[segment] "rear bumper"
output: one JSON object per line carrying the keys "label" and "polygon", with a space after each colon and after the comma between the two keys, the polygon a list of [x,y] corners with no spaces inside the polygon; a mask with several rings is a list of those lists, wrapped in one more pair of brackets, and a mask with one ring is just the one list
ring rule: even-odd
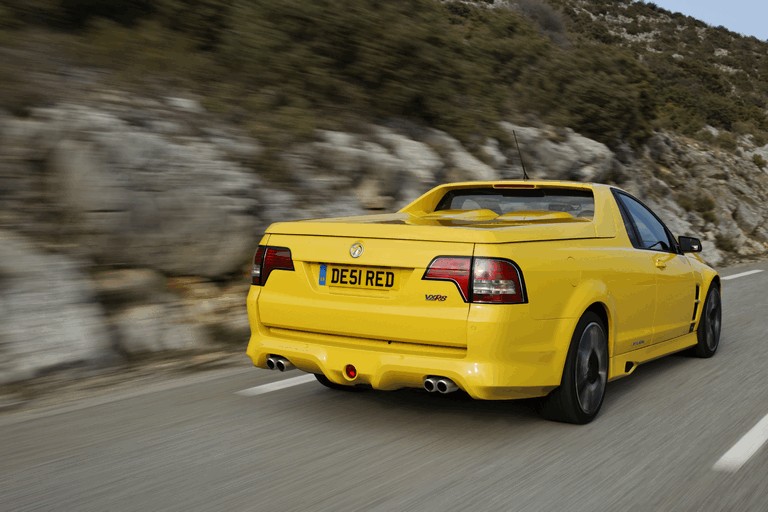
{"label": "rear bumper", "polygon": [[[448,377],[475,399],[493,400],[527,398],[545,395],[560,384],[565,357],[573,328],[570,320],[531,320],[526,305],[501,306],[497,305],[479,305],[472,308],[467,324],[468,342],[466,347],[441,346],[355,338],[328,334],[312,333],[265,326],[260,322],[256,305],[259,289],[253,286],[248,297],[248,311],[251,333],[247,353],[255,366],[265,368],[268,355],[280,355],[302,371],[324,375],[333,382],[343,385],[369,385],[375,389],[392,390],[403,388],[422,388],[424,379],[429,376]],[[359,373],[354,380],[349,380],[342,371],[347,364],[353,364]]]}

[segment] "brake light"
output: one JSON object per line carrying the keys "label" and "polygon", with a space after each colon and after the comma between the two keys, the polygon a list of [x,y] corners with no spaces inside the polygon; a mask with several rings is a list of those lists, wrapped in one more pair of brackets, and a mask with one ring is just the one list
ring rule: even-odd
{"label": "brake light", "polygon": [[432,260],[423,277],[424,280],[437,280],[453,282],[459,290],[465,302],[474,303],[513,304],[528,302],[527,301],[522,273],[517,265],[510,260],[495,258],[482,258],[441,256]]}
{"label": "brake light", "polygon": [[450,281],[456,284],[465,302],[469,301],[470,291],[470,279],[471,257],[436,257],[429,265],[423,277],[424,280],[431,280]]}
{"label": "brake light", "polygon": [[251,274],[251,281],[253,285],[260,286],[264,285],[273,270],[280,270],[295,271],[294,267],[291,252],[289,248],[281,247],[263,246],[259,245],[254,256]]}
{"label": "brake light", "polygon": [[473,264],[472,303],[500,303],[507,304],[524,303],[525,299],[521,274],[517,266],[509,260],[489,258],[475,258]]}
{"label": "brake light", "polygon": [[499,183],[493,185],[493,189],[534,189],[538,188],[537,185],[528,184],[508,183]]}

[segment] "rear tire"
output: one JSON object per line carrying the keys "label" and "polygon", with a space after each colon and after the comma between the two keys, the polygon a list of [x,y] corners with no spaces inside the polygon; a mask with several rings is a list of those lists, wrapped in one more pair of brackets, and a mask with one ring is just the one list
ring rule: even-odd
{"label": "rear tire", "polygon": [[709,358],[713,356],[719,346],[721,327],[722,307],[719,286],[714,282],[710,287],[703,307],[697,333],[698,344],[692,349],[692,354],[701,358]]}
{"label": "rear tire", "polygon": [[564,368],[560,386],[540,401],[540,413],[545,419],[576,424],[585,424],[593,420],[601,408],[605,394],[608,370],[608,348],[606,328],[601,318],[593,312],[586,312],[579,321],[573,334]]}

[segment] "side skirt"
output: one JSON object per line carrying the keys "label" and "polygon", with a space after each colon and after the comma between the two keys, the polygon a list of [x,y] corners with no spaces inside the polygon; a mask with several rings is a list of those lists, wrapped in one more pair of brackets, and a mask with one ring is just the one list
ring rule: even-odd
{"label": "side skirt", "polygon": [[697,334],[695,331],[676,338],[616,356],[610,359],[609,368],[609,381],[618,379],[626,376],[634,372],[638,365],[694,346],[697,342]]}

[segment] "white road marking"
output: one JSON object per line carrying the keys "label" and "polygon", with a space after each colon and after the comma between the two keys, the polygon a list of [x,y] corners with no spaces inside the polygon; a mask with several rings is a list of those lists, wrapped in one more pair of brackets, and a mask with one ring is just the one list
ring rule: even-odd
{"label": "white road marking", "polygon": [[720,278],[722,279],[720,280],[729,280],[744,277],[755,274],[763,272],[763,270],[750,270],[752,271],[748,271],[741,273],[732,275]]}
{"label": "white road marking", "polygon": [[714,464],[713,469],[718,471],[737,472],[768,440],[768,415],[766,415],[726,453]]}
{"label": "white road marking", "polygon": [[242,390],[234,393],[241,396],[254,396],[271,392],[307,383],[316,380],[314,374],[308,374],[301,376],[283,380]]}

